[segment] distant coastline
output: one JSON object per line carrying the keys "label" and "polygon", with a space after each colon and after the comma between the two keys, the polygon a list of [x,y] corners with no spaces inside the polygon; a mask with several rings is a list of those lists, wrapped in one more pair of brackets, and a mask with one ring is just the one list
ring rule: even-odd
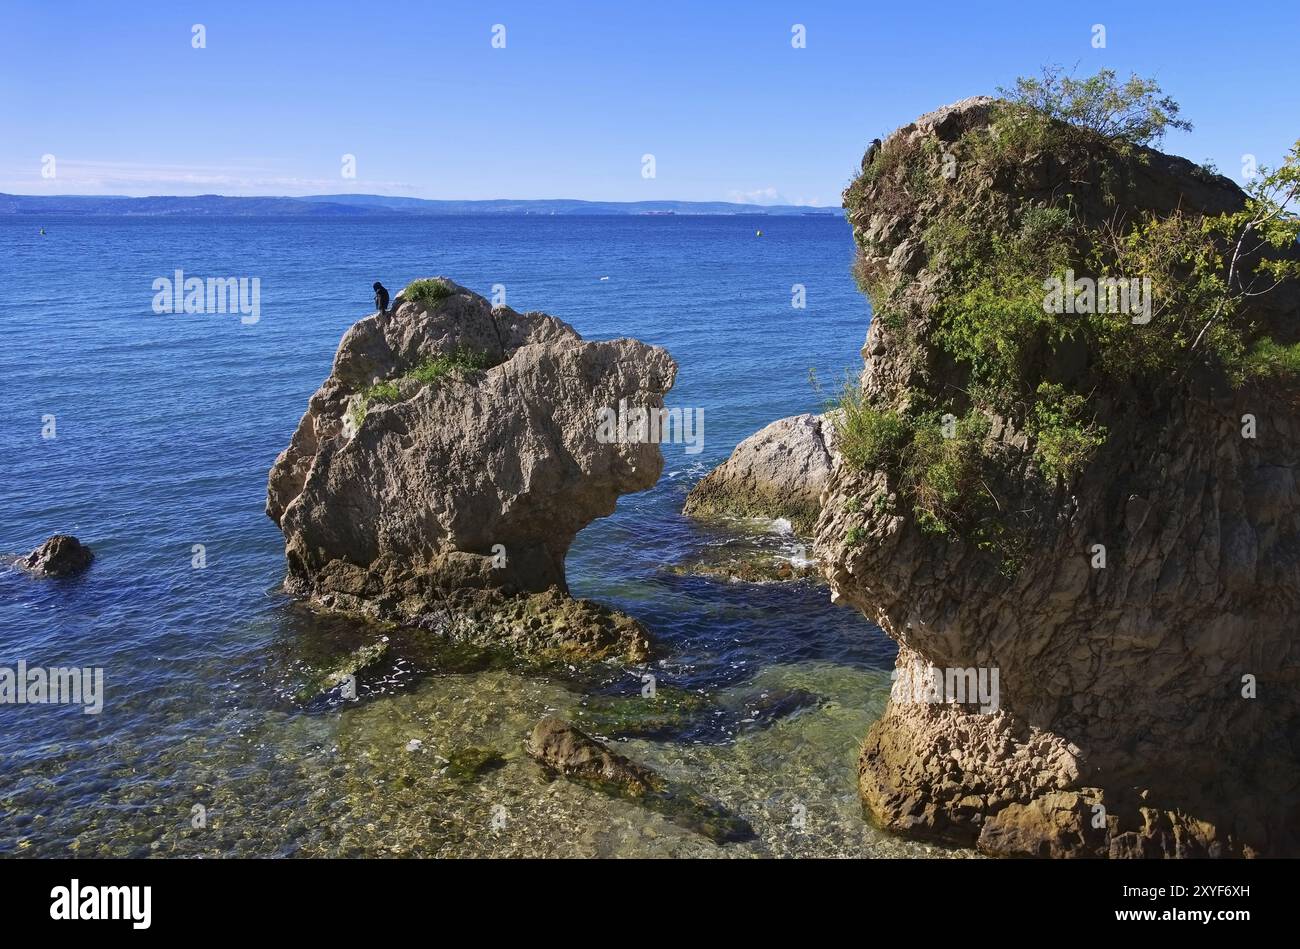
{"label": "distant coastline", "polygon": [[691,215],[842,216],[841,208],[788,205],[755,205],[727,202],[657,201],[623,202],[584,201],[575,199],[495,200],[438,200],[356,194],[291,197],[233,197],[217,195],[143,197],[22,195],[0,194],[0,215],[35,214],[78,216],[276,216],[342,217],[380,214],[439,215],[631,215],[672,216]]}

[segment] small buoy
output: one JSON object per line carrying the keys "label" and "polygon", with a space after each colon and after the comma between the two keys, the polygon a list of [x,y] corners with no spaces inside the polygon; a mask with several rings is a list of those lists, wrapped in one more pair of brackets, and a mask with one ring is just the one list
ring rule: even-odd
{"label": "small buoy", "polygon": [[758,237],[762,237],[763,233],[761,229],[756,231],[756,236]]}

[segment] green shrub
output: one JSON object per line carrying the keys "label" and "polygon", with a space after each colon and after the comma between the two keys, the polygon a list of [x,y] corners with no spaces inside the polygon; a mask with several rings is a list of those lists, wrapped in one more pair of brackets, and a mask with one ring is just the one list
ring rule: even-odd
{"label": "green shrub", "polygon": [[1066,141],[1067,130],[1035,110],[1001,102],[993,106],[988,127],[976,133],[964,136],[962,140],[964,149],[975,165],[988,169],[1023,166],[1036,156],[1059,149]]}
{"label": "green shrub", "polygon": [[962,418],[950,420],[951,434],[945,433],[944,419],[931,412],[914,426],[912,441],[905,453],[902,472],[904,486],[911,499],[918,525],[929,533],[947,533],[960,526],[972,523],[982,514],[985,506],[981,475],[984,462],[984,445],[991,428],[990,420],[981,412],[973,410]]}
{"label": "green shrub", "polygon": [[[884,469],[895,473],[902,499],[911,505],[921,527],[930,532],[946,533],[957,525],[975,520],[984,511],[986,489],[980,485],[985,443],[992,424],[985,414],[973,409],[961,418],[945,418],[935,410],[913,417],[891,409],[878,409],[869,405],[856,386],[847,381],[839,406],[840,414],[836,429],[836,448],[847,461],[864,471]],[[871,503],[876,514],[886,513],[889,507],[888,495],[878,491]],[[852,510],[859,509],[860,499],[852,500]]]}
{"label": "green shrub", "polygon": [[1135,74],[1121,84],[1113,70],[1104,69],[1089,78],[1079,79],[1064,74],[1060,66],[1047,66],[1042,71],[1042,77],[1019,77],[1013,89],[999,89],[1012,113],[1029,121],[1039,118],[1057,121],[1092,132],[1117,144],[1146,146],[1160,141],[1168,129],[1192,130],[1191,124],[1179,118],[1180,106],[1170,96],[1165,96],[1155,79],[1141,79]]}
{"label": "green shrub", "polygon": [[354,402],[351,414],[355,427],[359,428],[365,417],[369,406],[377,403],[386,404],[398,401],[401,396],[401,381],[410,380],[423,384],[435,383],[452,374],[459,375],[488,368],[493,364],[491,357],[485,353],[458,346],[454,352],[437,355],[420,363],[401,375],[375,384],[361,391],[358,399]]}
{"label": "green shrub", "polygon": [[429,306],[454,294],[454,289],[442,279],[420,279],[411,283],[402,291],[401,295],[405,300],[420,303]]}
{"label": "green shrub", "polygon": [[1036,440],[1035,455],[1042,470],[1048,477],[1069,483],[1082,471],[1106,438],[1106,429],[1087,419],[1087,400],[1084,396],[1070,392],[1058,384],[1043,382],[1037,389],[1037,401],[1030,416],[1028,432]]}
{"label": "green shrub", "polygon": [[385,381],[376,384],[363,391],[362,398],[367,402],[372,403],[376,402],[387,403],[396,401],[400,395],[399,388],[396,381]]}
{"label": "green shrub", "polygon": [[857,384],[846,380],[838,407],[839,421],[836,427],[836,439],[839,452],[860,470],[872,470],[890,466],[898,460],[901,451],[909,439],[910,433],[904,420],[896,411],[876,409],[869,404]]}
{"label": "green shrub", "polygon": [[1249,377],[1260,378],[1283,376],[1292,376],[1300,373],[1300,343],[1287,346],[1278,343],[1270,337],[1265,337],[1258,340],[1244,359],[1244,374]]}
{"label": "green shrub", "polygon": [[440,354],[420,364],[405,374],[405,378],[410,378],[422,383],[433,383],[453,372],[458,374],[482,370],[491,367],[492,361],[488,354],[461,347],[448,354]]}

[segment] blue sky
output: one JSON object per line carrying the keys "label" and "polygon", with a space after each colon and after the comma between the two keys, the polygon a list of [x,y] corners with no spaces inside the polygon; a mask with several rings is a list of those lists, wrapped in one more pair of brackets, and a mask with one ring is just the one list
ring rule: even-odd
{"label": "blue sky", "polygon": [[[1288,2],[1070,3],[834,2],[670,3],[541,3],[321,2],[297,5],[244,2],[6,2],[0,30],[0,191],[33,194],[292,194],[362,192],[440,198],[540,198],[726,200],[834,205],[868,142],[938,105],[1007,84],[1052,62],[1089,74],[1103,67],[1155,77],[1181,104],[1196,130],[1169,136],[1164,147],[1239,178],[1243,153],[1272,165],[1300,134],[1300,3]],[[806,26],[807,48],[791,47],[792,24]],[[206,26],[206,49],[192,48],[192,24]],[[1106,26],[1106,48],[1092,47],[1094,23]],[[491,47],[493,25],[505,25],[505,49]],[[356,178],[342,177],[344,154],[356,156]],[[642,155],[655,155],[655,178],[642,177]],[[42,156],[55,155],[55,177],[42,178]]]}

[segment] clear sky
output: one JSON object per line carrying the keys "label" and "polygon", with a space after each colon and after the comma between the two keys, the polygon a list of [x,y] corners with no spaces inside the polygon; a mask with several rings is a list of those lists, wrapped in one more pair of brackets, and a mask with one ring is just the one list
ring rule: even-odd
{"label": "clear sky", "polygon": [[[1088,75],[1104,67],[1155,77],[1181,104],[1196,130],[1169,136],[1164,147],[1239,178],[1243,153],[1271,165],[1300,134],[1300,6],[1296,0],[1147,2],[999,3],[889,0],[696,3],[335,2],[105,2],[0,0],[0,191],[31,194],[297,194],[358,192],[440,198],[539,198],[724,200],[835,205],[868,141],[939,105],[996,88],[1052,62]],[[793,24],[806,27],[806,49],[791,46]],[[192,46],[192,25],[206,27],[206,49]],[[1093,48],[1094,23],[1106,27],[1106,48]],[[356,178],[343,177],[343,155],[355,155]],[[644,154],[655,155],[655,178],[641,175]],[[495,24],[505,26],[505,48],[492,48]],[[42,177],[44,155],[55,155],[54,178]]]}

